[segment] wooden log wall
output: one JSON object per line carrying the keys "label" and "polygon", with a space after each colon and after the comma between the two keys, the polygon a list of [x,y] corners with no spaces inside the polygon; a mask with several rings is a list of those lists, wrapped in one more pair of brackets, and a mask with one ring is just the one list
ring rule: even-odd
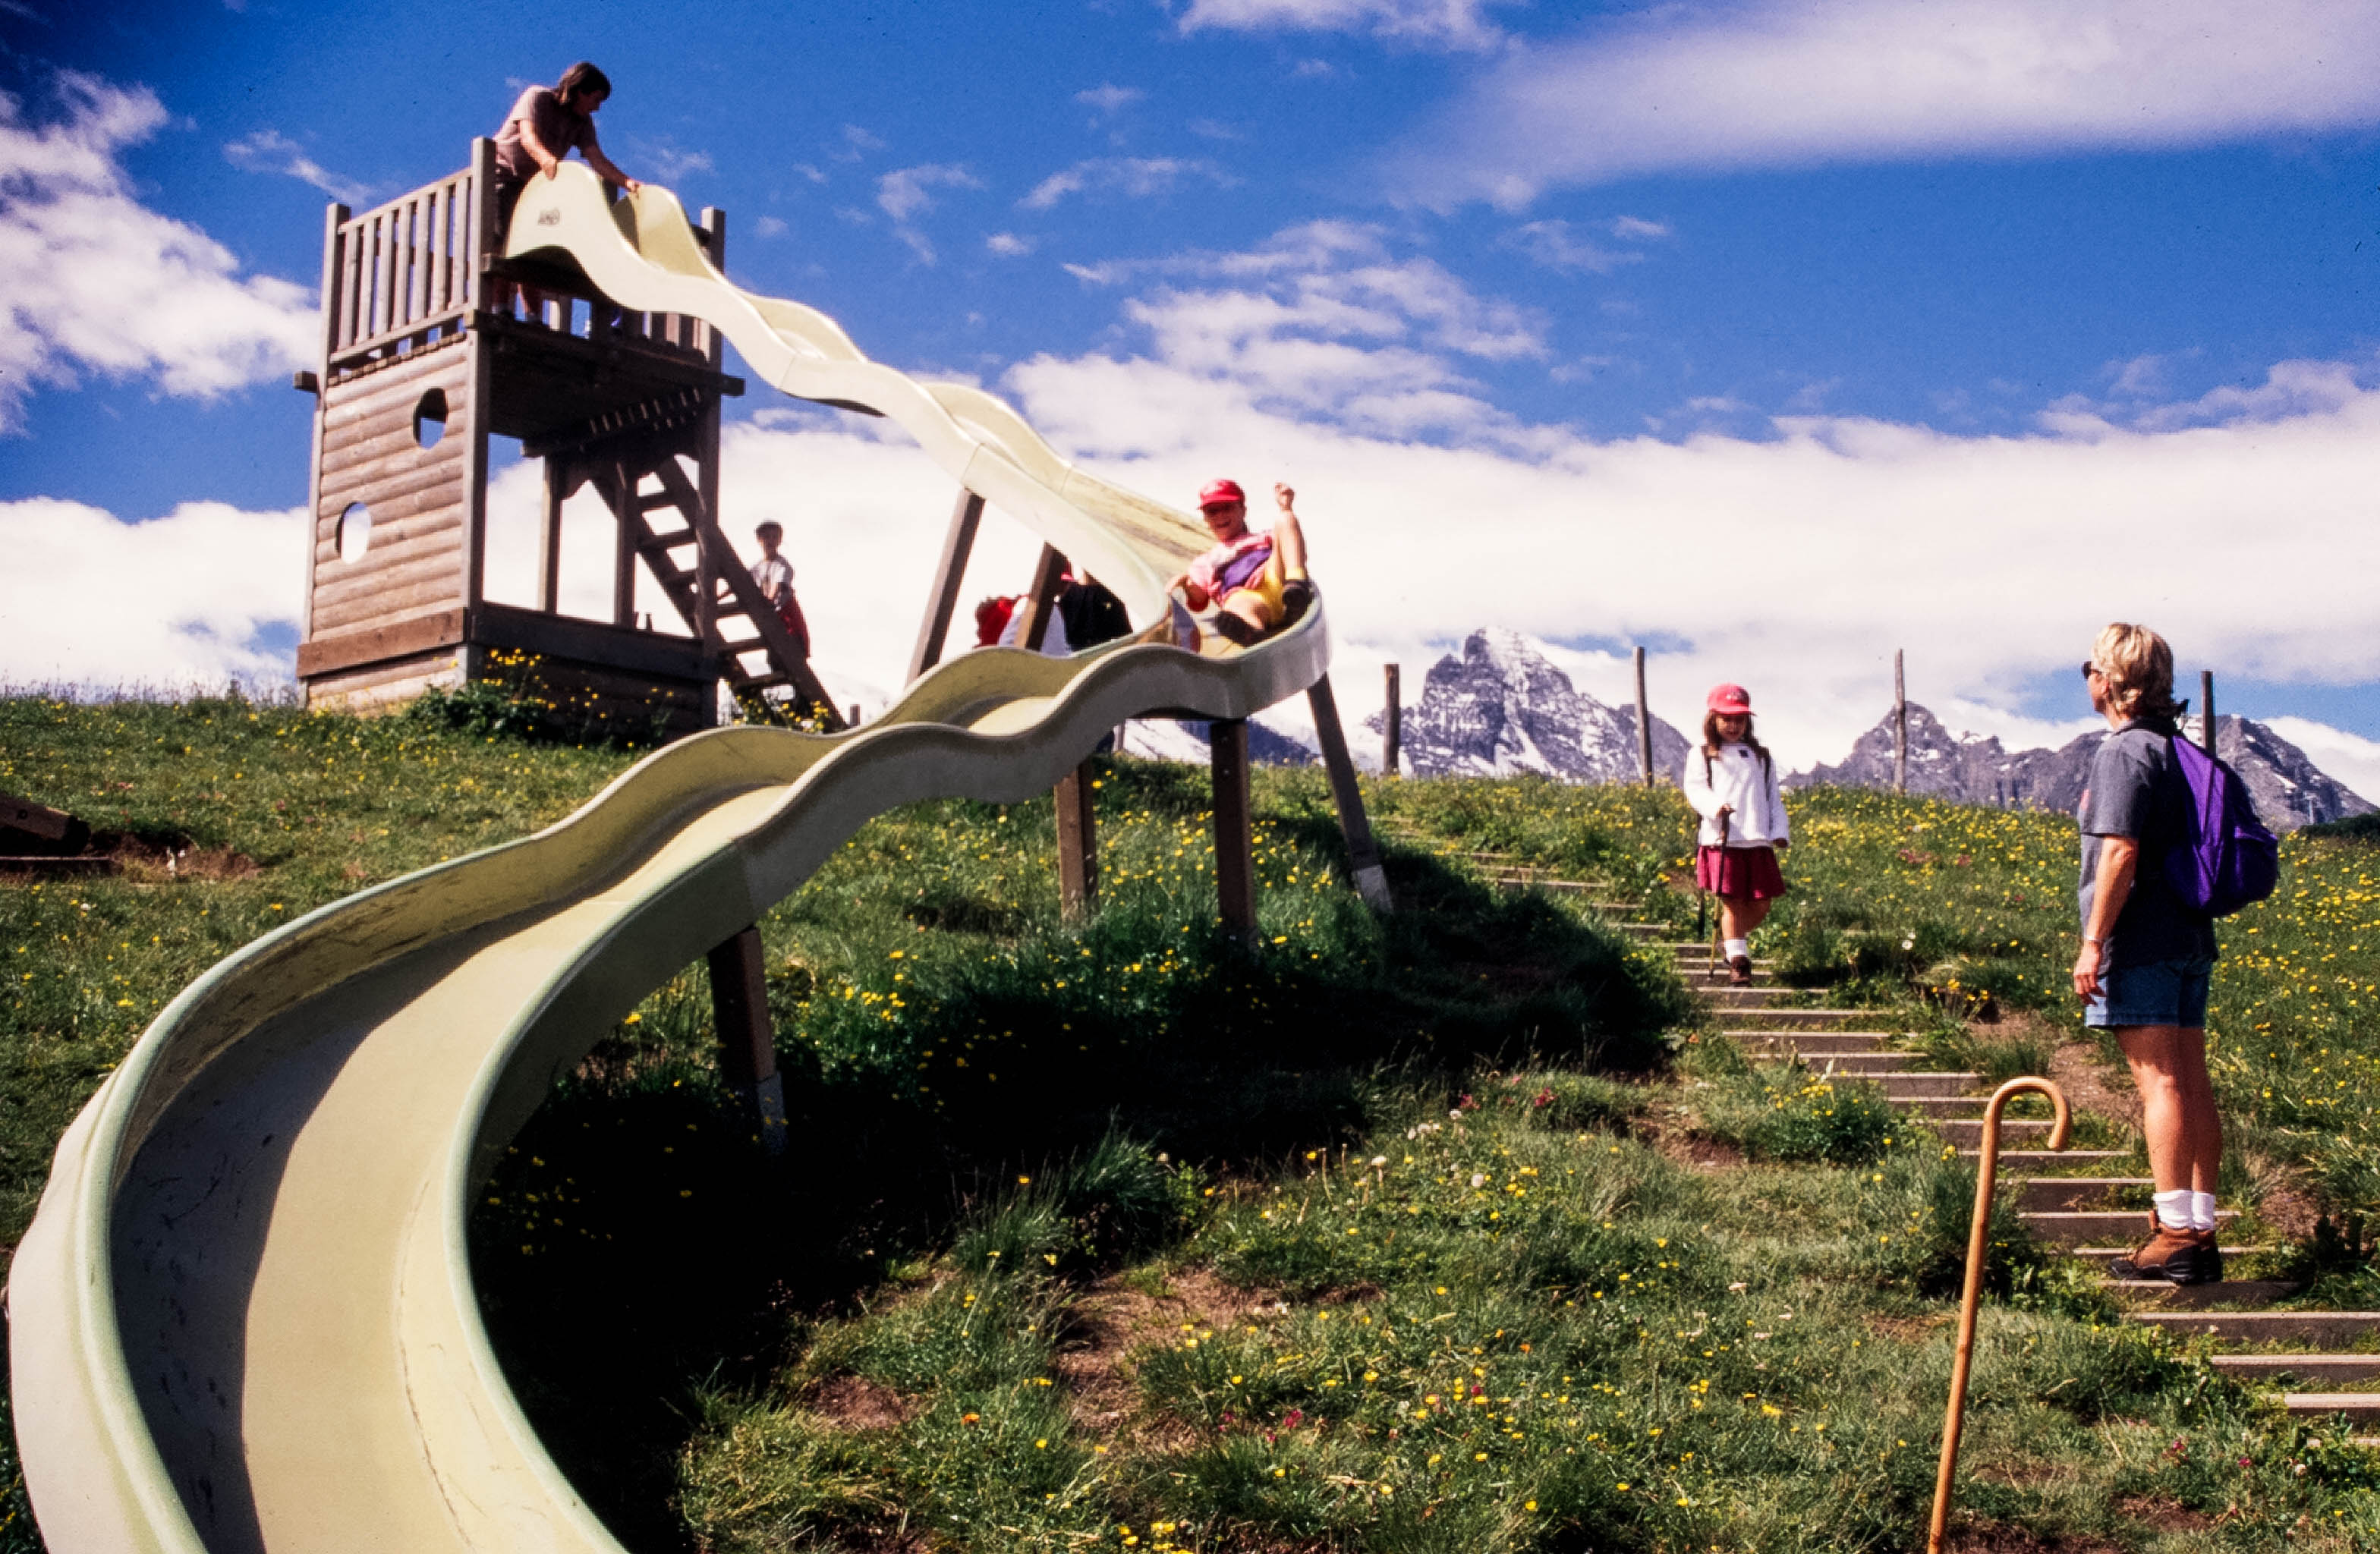
{"label": "wooden log wall", "polygon": [[[411,353],[386,366],[325,384],[313,533],[310,641],[373,628],[466,605],[470,473],[474,446],[468,352],[458,334],[454,344]],[[370,540],[361,556],[343,560],[339,541],[342,513],[358,500],[366,503],[372,517]],[[443,397],[444,431],[433,447],[421,447],[417,438],[417,414],[432,393]]]}

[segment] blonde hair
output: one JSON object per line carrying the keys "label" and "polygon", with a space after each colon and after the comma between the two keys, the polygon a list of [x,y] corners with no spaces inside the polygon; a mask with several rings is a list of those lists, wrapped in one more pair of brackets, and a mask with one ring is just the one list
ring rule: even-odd
{"label": "blonde hair", "polygon": [[2106,625],[2094,643],[2090,662],[2104,680],[2110,708],[2127,717],[2173,717],[2180,710],[2172,695],[2173,662],[2170,648],[2159,635],[2143,625],[2119,622]]}

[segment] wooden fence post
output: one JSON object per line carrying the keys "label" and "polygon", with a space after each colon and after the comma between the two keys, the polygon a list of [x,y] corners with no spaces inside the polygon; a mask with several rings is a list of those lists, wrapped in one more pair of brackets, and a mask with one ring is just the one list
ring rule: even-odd
{"label": "wooden fence post", "polygon": [[757,927],[746,929],[714,948],[708,956],[715,1028],[722,1076],[746,1098],[754,1110],[759,1141],[768,1156],[781,1155],[786,1147],[789,1133],[781,1076],[775,1065],[772,1026],[766,1001],[764,948]]}
{"label": "wooden fence post", "polygon": [[1068,921],[1083,921],[1095,909],[1098,891],[1098,868],[1095,809],[1093,800],[1093,762],[1087,759],[1062,778],[1054,789],[1062,914]]}
{"label": "wooden fence post", "polygon": [[1044,643],[1062,577],[1068,565],[1065,556],[1046,542],[1041,550],[1027,595],[1018,608],[1025,613],[1016,636],[1015,645],[1028,651],[1039,652]]}
{"label": "wooden fence post", "polygon": [[1214,818],[1215,867],[1220,920],[1226,933],[1252,946],[1256,933],[1256,905],[1247,729],[1245,719],[1216,720],[1209,724],[1210,772]]}
{"label": "wooden fence post", "polygon": [[2205,752],[2211,759],[2216,755],[2217,735],[2214,684],[2212,670],[2202,671],[2202,696],[2203,742]]}
{"label": "wooden fence post", "polygon": [[1383,722],[1383,754],[1382,771],[1384,776],[1398,776],[1401,750],[1400,666],[1392,663],[1384,665],[1385,704]]}
{"label": "wooden fence post", "polygon": [[1897,793],[1905,795],[1907,791],[1907,711],[1903,662],[1903,650],[1895,649],[1895,743],[1894,784]]}
{"label": "wooden fence post", "polygon": [[1369,828],[1360,789],[1335,701],[1335,697],[1326,674],[1307,692],[1321,753],[1349,853],[1351,878],[1361,898],[1376,911],[1386,915],[1394,909],[1378,845]]}
{"label": "wooden fence post", "polygon": [[1648,788],[1655,786],[1655,777],[1646,682],[1646,650],[1640,645],[1633,649],[1633,662],[1636,699],[1636,715],[1641,774],[1644,785]]}

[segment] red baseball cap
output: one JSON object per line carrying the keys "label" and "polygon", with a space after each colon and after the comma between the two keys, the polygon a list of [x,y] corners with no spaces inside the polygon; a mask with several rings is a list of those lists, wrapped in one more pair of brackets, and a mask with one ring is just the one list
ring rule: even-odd
{"label": "red baseball cap", "polygon": [[1199,493],[1198,505],[1202,511],[1209,507],[1245,503],[1245,492],[1237,482],[1229,479],[1218,479],[1207,484]]}
{"label": "red baseball cap", "polygon": [[1748,694],[1742,686],[1732,684],[1721,684],[1711,690],[1706,698],[1706,706],[1709,710],[1725,715],[1749,715],[1753,711]]}

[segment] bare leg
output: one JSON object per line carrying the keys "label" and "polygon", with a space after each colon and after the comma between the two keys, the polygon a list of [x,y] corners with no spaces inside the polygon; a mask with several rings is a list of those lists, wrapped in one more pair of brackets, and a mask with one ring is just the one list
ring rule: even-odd
{"label": "bare leg", "polygon": [[1748,897],[1720,897],[1720,921],[1722,937],[1728,939],[1746,939],[1765,919],[1771,905],[1770,899]]}
{"label": "bare leg", "polygon": [[1281,512],[1270,530],[1285,577],[1295,577],[1302,574],[1306,565],[1306,550],[1299,523],[1293,513]]}
{"label": "bare leg", "polygon": [[2116,1038],[2127,1061],[2143,1102],[2143,1124],[2155,1191],[2186,1190],[2215,1192],[2219,1165],[2221,1131],[2205,1067],[2204,1030],[2172,1026],[2116,1027]]}

